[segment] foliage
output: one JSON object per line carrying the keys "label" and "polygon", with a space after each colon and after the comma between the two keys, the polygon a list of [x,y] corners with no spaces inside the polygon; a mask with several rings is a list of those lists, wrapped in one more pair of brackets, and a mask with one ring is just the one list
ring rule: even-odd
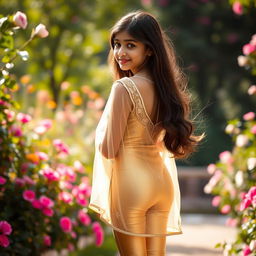
{"label": "foliage", "polygon": [[[244,256],[256,254],[256,185],[256,123],[255,118],[256,116],[254,112],[249,112],[243,115],[243,120],[235,119],[229,121],[225,131],[232,136],[234,146],[232,152],[228,151],[222,152],[219,156],[219,161],[215,164],[208,165],[208,172],[213,175],[209,182],[205,187],[205,192],[216,195],[213,199],[212,204],[219,207],[220,211],[224,214],[229,214],[230,217],[226,224],[237,227],[237,236],[234,242],[229,244],[224,242],[215,246],[223,248],[224,255],[240,255],[241,251]],[[243,67],[251,71],[254,76],[256,75],[255,71],[256,67],[256,33],[251,37],[251,41],[243,46],[243,55],[238,56],[238,64]],[[248,7],[249,1],[237,1],[233,3],[233,11],[238,15],[243,15],[242,9],[244,6]],[[256,92],[256,86],[253,85],[248,88],[248,94],[255,98]]]}
{"label": "foliage", "polygon": [[53,123],[51,119],[39,120],[33,120],[31,115],[19,112],[20,105],[15,101],[14,96],[19,87],[16,81],[15,73],[11,73],[16,57],[20,56],[23,60],[28,60],[28,52],[21,50],[36,37],[45,37],[48,33],[42,24],[33,29],[30,38],[19,49],[15,45],[15,37],[21,28],[26,29],[26,15],[17,11],[16,15],[1,16],[0,23],[0,52],[1,56],[0,91],[0,163],[0,203],[1,207],[0,218],[0,255],[39,255],[44,251],[50,248],[54,248],[58,250],[65,248],[72,250],[77,246],[77,242],[81,237],[95,234],[97,245],[101,244],[103,240],[103,230],[98,222],[92,222],[95,217],[88,214],[86,208],[91,188],[83,164],[79,161],[73,161],[70,149],[64,142],[56,138],[51,141],[47,136],[48,130],[52,129]]}

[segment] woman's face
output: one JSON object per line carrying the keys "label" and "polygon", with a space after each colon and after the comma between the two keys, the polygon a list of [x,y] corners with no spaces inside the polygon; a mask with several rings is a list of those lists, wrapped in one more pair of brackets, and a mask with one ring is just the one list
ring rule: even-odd
{"label": "woman's face", "polygon": [[140,68],[145,61],[146,58],[151,54],[149,49],[141,42],[138,41],[125,31],[116,34],[114,38],[114,56],[121,70],[126,71],[131,70],[133,74],[134,74],[139,71]]}

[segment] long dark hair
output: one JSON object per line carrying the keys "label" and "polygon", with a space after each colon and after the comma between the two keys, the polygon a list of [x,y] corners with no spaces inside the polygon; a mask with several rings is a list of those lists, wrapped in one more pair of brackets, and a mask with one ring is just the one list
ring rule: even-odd
{"label": "long dark hair", "polygon": [[160,119],[163,127],[166,131],[164,142],[167,149],[177,158],[185,158],[191,153],[195,151],[196,146],[203,136],[197,136],[193,135],[194,127],[193,122],[189,119],[190,113],[190,96],[186,89],[187,85],[187,81],[183,73],[177,63],[173,45],[156,20],[151,14],[141,11],[137,11],[128,14],[119,20],[112,29],[110,39],[111,49],[109,55],[109,63],[113,68],[115,79],[119,79],[123,77],[128,77],[133,75],[131,71],[125,71],[121,70],[113,55],[114,43],[114,38],[117,33],[125,31],[137,40],[143,43],[152,51],[152,55],[147,59],[146,66],[154,83],[160,106]]}

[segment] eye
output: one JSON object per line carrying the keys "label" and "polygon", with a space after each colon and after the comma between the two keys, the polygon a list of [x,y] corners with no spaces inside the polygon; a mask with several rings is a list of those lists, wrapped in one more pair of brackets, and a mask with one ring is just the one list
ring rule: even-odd
{"label": "eye", "polygon": [[116,42],[114,42],[114,48],[116,48],[120,47],[120,43]]}
{"label": "eye", "polygon": [[127,44],[127,48],[134,48],[136,46],[134,45],[135,44],[129,43]]}

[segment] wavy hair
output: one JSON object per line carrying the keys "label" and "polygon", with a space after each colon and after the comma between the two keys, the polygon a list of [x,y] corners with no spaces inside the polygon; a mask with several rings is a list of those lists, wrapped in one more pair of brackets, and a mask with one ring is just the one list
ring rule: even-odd
{"label": "wavy hair", "polygon": [[148,57],[147,62],[142,66],[147,68],[154,83],[160,106],[160,119],[162,126],[166,131],[164,142],[167,149],[177,158],[185,158],[195,151],[197,144],[204,136],[204,134],[199,136],[193,135],[194,129],[193,122],[189,119],[191,111],[190,104],[190,95],[187,90],[187,82],[186,77],[177,63],[173,45],[168,37],[161,28],[157,20],[149,13],[141,11],[137,11],[128,14],[120,19],[114,26],[111,31],[110,40],[110,44],[111,48],[109,54],[108,60],[113,69],[115,79],[133,76],[131,71],[125,71],[121,70],[113,55],[114,43],[114,38],[117,33],[125,31],[137,40],[141,42],[152,51],[152,55]]}

